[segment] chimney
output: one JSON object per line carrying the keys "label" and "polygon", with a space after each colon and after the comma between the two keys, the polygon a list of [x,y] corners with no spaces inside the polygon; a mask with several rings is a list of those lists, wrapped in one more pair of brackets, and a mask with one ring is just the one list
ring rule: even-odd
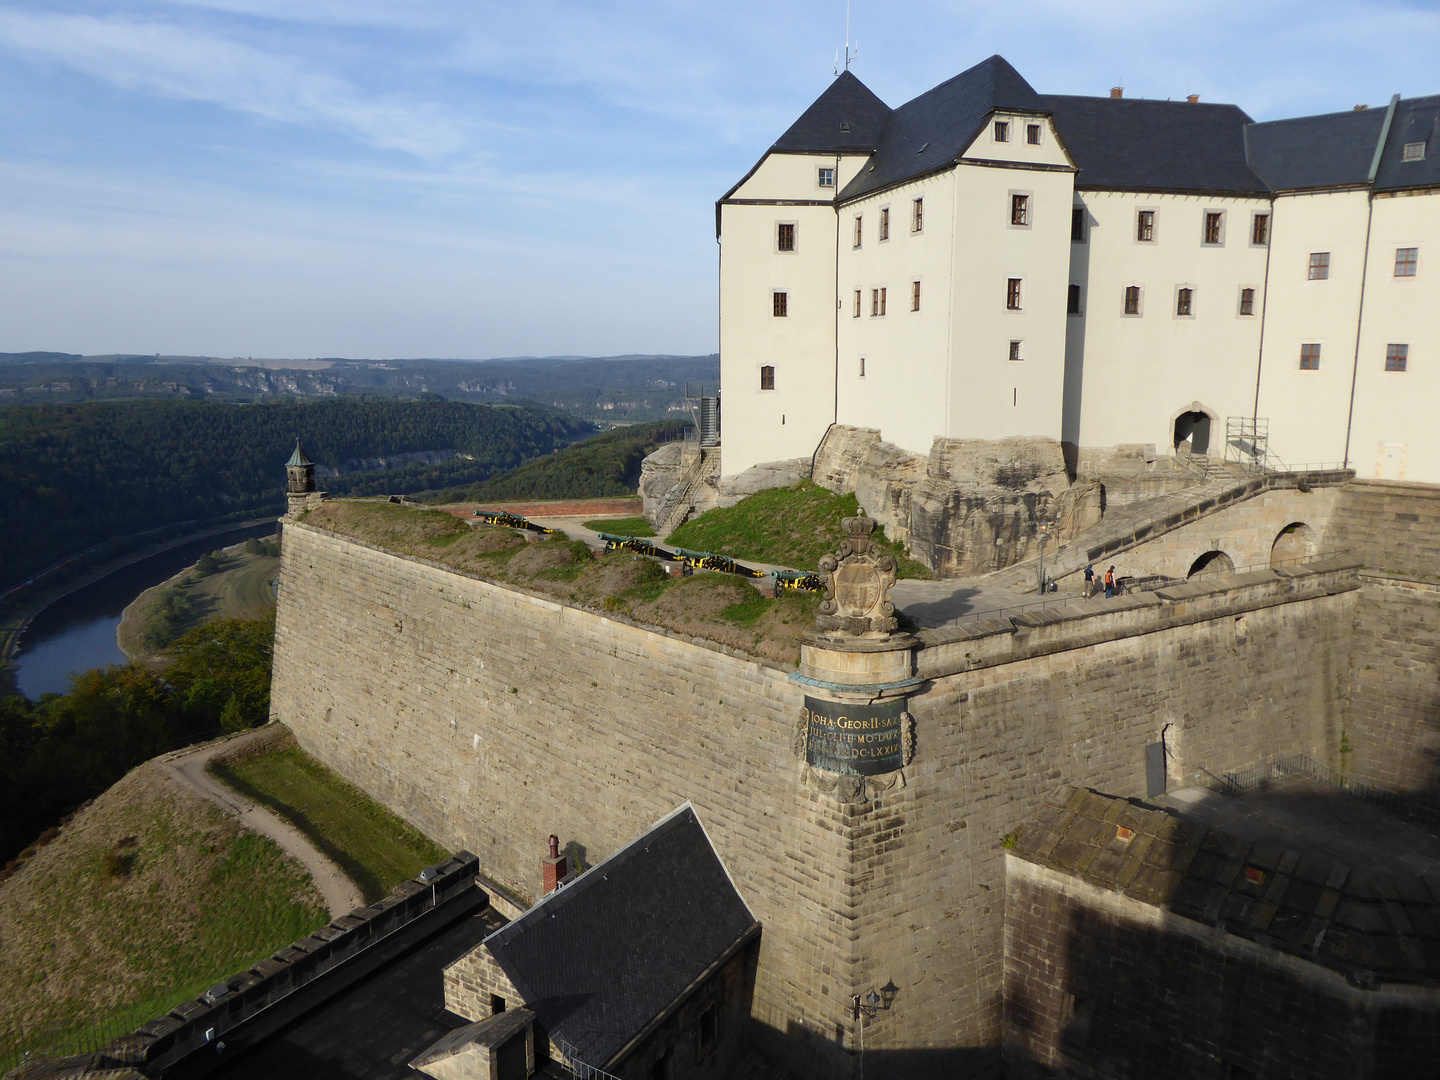
{"label": "chimney", "polygon": [[549,837],[549,854],[542,862],[542,895],[548,895],[556,889],[567,874],[567,858],[559,853],[559,837],[551,833]]}
{"label": "chimney", "polygon": [[1368,110],[1368,104],[1357,104],[1353,107],[1355,111],[1364,111]]}
{"label": "chimney", "polygon": [[1187,95],[1187,102],[1193,104],[1198,103],[1200,99],[1200,95],[1196,94]]}
{"label": "chimney", "polygon": [[1123,98],[1124,91],[1123,87],[1118,86],[1116,87],[1112,87],[1110,91],[1110,97],[1113,99],[1118,99]]}

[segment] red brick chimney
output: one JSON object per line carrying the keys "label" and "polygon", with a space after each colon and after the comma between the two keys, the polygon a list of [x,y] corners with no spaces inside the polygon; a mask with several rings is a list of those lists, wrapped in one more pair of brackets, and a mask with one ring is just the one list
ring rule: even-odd
{"label": "red brick chimney", "polygon": [[1110,97],[1113,99],[1118,99],[1123,98],[1124,88],[1118,86],[1116,87],[1112,87],[1110,91]]}
{"label": "red brick chimney", "polygon": [[554,891],[567,874],[567,858],[559,853],[559,837],[551,833],[549,837],[549,854],[542,862],[542,895],[547,895]]}
{"label": "red brick chimney", "polygon": [[1200,99],[1200,95],[1196,94],[1191,94],[1187,96],[1187,102],[1193,104],[1198,103]]}

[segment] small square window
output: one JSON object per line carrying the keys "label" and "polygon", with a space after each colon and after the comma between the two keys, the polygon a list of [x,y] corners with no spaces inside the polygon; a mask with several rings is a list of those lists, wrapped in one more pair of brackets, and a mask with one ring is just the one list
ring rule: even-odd
{"label": "small square window", "polygon": [[1011,340],[1009,343],[1009,351],[1008,360],[1014,362],[1018,362],[1024,360],[1021,354],[1022,346],[1022,340]]}
{"label": "small square window", "polygon": [[1320,364],[1321,345],[1317,343],[1308,343],[1301,346],[1299,366],[1301,370],[1319,370]]}
{"label": "small square window", "polygon": [[994,141],[1003,143],[1009,141],[1009,125],[1008,121],[998,120],[993,124]]}
{"label": "small square window", "polygon": [[1011,224],[1017,226],[1028,226],[1028,216],[1029,196],[1021,194],[1011,194]]}
{"label": "small square window", "polygon": [[1408,344],[1388,344],[1384,371],[1391,372],[1406,372],[1408,363]]}
{"label": "small square window", "polygon": [[1257,246],[1264,246],[1268,244],[1270,220],[1270,215],[1266,213],[1256,213],[1252,220],[1252,232],[1251,243]]}
{"label": "small square window", "polygon": [[859,377],[863,379],[866,375],[866,357],[859,357]]}
{"label": "small square window", "polygon": [[917,233],[922,231],[923,227],[924,205],[923,207],[923,197],[914,199],[912,203],[912,216],[911,231]]}
{"label": "small square window", "polygon": [[1027,143],[1030,145],[1039,145],[1041,141],[1041,125],[1037,124],[1027,124]]}
{"label": "small square window", "polygon": [[1071,236],[1072,242],[1084,243],[1086,239],[1085,221],[1086,210],[1082,207],[1074,207],[1072,211]]}
{"label": "small square window", "polygon": [[1207,245],[1220,245],[1223,241],[1223,233],[1224,213],[1217,211],[1208,211],[1204,213],[1203,236],[1203,243]]}
{"label": "small square window", "polygon": [[1312,252],[1309,257],[1308,280],[1328,280],[1330,267],[1330,252]]}
{"label": "small square window", "polygon": [[1396,252],[1394,272],[1395,277],[1411,277],[1416,276],[1418,264],[1418,248],[1414,247],[1398,248]]}
{"label": "small square window", "polygon": [[760,389],[763,391],[773,391],[775,388],[775,367],[770,365],[761,366],[760,373]]}
{"label": "small square window", "polygon": [[795,225],[791,223],[779,223],[777,227],[777,249],[782,252],[795,252]]}
{"label": "small square window", "polygon": [[1188,317],[1193,316],[1193,288],[1179,288],[1176,295],[1176,316],[1181,317]]}
{"label": "small square window", "polygon": [[1008,278],[1007,283],[1006,304],[1007,310],[1021,310],[1022,289],[1022,279],[1016,278]]}
{"label": "small square window", "polygon": [[497,1015],[506,1012],[506,1002],[503,997],[495,994],[490,994],[490,1005],[491,1015]]}
{"label": "small square window", "polygon": [[854,292],[853,317],[858,319],[861,315],[862,299],[862,290],[856,289]]}
{"label": "small square window", "polygon": [[1136,239],[1140,242],[1154,242],[1155,210],[1139,210],[1137,214]]}
{"label": "small square window", "polygon": [[861,215],[854,216],[853,247],[858,248],[862,247],[863,231],[863,219]]}
{"label": "small square window", "polygon": [[831,167],[820,167],[818,170],[818,186],[822,188],[833,188],[835,185],[835,170]]}
{"label": "small square window", "polygon": [[1424,159],[1426,148],[1426,142],[1411,142],[1404,144],[1402,155],[1402,161],[1420,161]]}
{"label": "small square window", "polygon": [[921,283],[918,279],[912,282],[912,302],[911,311],[917,313],[920,309]]}
{"label": "small square window", "polygon": [[779,318],[788,316],[788,293],[781,291],[776,291],[772,293],[772,312],[773,316]]}
{"label": "small square window", "polygon": [[880,210],[879,232],[878,239],[881,241],[887,241],[889,237],[889,208],[885,207]]}
{"label": "small square window", "polygon": [[1241,288],[1239,304],[1239,314],[1243,316],[1253,316],[1255,303],[1255,288]]}
{"label": "small square window", "polygon": [[1127,286],[1124,291],[1124,306],[1123,310],[1125,315],[1136,316],[1141,315],[1141,289],[1137,286]]}
{"label": "small square window", "polygon": [[1067,304],[1067,314],[1074,315],[1080,314],[1081,287],[1077,284],[1070,284],[1068,287]]}

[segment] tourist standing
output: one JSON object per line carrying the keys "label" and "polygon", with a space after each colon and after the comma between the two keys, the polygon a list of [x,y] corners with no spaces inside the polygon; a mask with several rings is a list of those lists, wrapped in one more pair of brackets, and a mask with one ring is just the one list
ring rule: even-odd
{"label": "tourist standing", "polygon": [[1107,571],[1104,577],[1105,594],[1107,599],[1112,598],[1115,594],[1115,582],[1114,573],[1115,567],[1112,565]]}
{"label": "tourist standing", "polygon": [[1090,598],[1094,593],[1094,580],[1095,574],[1093,564],[1087,564],[1084,571],[1084,588],[1083,593],[1085,598]]}

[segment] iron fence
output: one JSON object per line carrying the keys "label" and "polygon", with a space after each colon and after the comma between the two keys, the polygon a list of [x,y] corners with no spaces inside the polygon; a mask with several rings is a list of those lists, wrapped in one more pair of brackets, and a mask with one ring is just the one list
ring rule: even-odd
{"label": "iron fence", "polygon": [[1440,808],[1405,794],[1381,788],[1353,778],[1345,772],[1322,764],[1303,754],[1292,756],[1235,773],[1225,773],[1221,780],[1230,793],[1263,791],[1272,784],[1294,777],[1308,778],[1345,792],[1359,799],[1432,830],[1440,826]]}
{"label": "iron fence", "polygon": [[563,1039],[553,1036],[552,1041],[564,1060],[565,1067],[575,1076],[576,1080],[620,1080],[620,1078],[597,1067],[589,1065],[582,1060],[578,1050]]}
{"label": "iron fence", "polygon": [[133,1032],[137,1025],[154,1018],[148,1013],[142,1016],[124,1014],[75,1025],[59,1025],[36,1032],[13,1033],[0,1038],[0,1076],[23,1064],[54,1060],[75,1055],[98,1054]]}

